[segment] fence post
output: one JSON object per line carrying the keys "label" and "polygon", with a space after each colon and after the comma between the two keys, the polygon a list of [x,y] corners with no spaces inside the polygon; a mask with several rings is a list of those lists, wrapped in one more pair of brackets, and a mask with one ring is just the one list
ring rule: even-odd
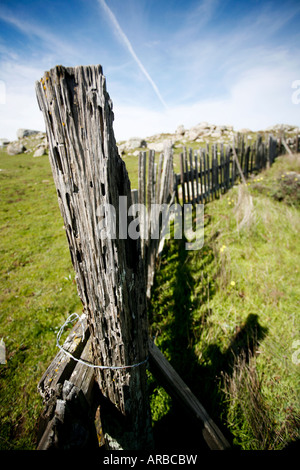
{"label": "fence post", "polygon": [[184,159],[185,165],[186,179],[187,187],[186,185],[187,191],[187,202],[189,203],[191,202],[190,191],[190,172],[188,167],[188,163],[187,152],[186,147],[184,147]]}
{"label": "fence post", "polygon": [[[146,361],[148,354],[148,339],[145,278],[139,240],[127,237],[127,227],[132,218],[127,219],[128,209],[131,203],[130,183],[125,165],[119,155],[114,136],[112,103],[107,92],[101,65],[69,68],[58,66],[45,73],[40,82],[36,82],[37,99],[44,116],[49,144],[49,155],[61,213],[63,217],[72,260],[76,275],[77,288],[86,314],[91,335],[94,364],[99,367],[95,369],[96,379],[102,394],[114,405],[113,409],[117,411],[120,434],[115,436],[116,428],[108,429],[115,447],[127,449],[149,448],[151,444],[151,424],[147,394]],[[104,211],[105,203],[111,212]],[[141,363],[135,367],[124,367]],[[109,234],[109,221],[111,230]]]}
{"label": "fence post", "polygon": [[195,204],[195,195],[194,180],[195,178],[193,164],[193,152],[191,148],[189,150],[190,169],[190,173],[191,191],[191,201],[194,206]]}
{"label": "fence post", "polygon": [[[139,153],[138,170],[138,203],[146,207],[146,160],[147,156],[145,151]],[[147,224],[147,215],[143,211],[139,218],[140,222],[140,232],[144,235],[148,229]],[[147,239],[143,236],[141,238],[141,253],[143,258],[145,258],[145,252],[147,244]]]}
{"label": "fence post", "polygon": [[185,174],[184,163],[184,159],[183,152],[181,152],[180,155],[180,179],[182,191],[182,204],[183,206],[186,202],[185,189]]}

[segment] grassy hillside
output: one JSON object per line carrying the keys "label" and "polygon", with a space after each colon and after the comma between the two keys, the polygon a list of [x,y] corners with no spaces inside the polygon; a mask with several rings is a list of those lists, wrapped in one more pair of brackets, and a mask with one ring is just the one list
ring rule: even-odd
{"label": "grassy hillside", "polygon": [[0,297],[1,301],[0,324],[0,335],[6,343],[7,365],[0,365],[0,410],[1,432],[0,449],[31,448],[35,446],[37,420],[41,410],[41,399],[37,392],[37,382],[56,353],[55,340],[55,332],[69,313],[81,310],[74,282],[74,273],[71,263],[60,214],[48,157],[33,158],[32,154],[11,156],[2,151],[0,155],[1,204],[0,209],[1,244],[0,249]]}
{"label": "grassy hillside", "polygon": [[[299,366],[295,360],[296,341],[300,339],[299,303],[300,295],[299,269],[300,261],[299,237],[300,223],[299,203],[300,191],[300,175],[292,172],[300,172],[300,156],[291,158],[285,156],[279,158],[271,169],[262,173],[249,181],[248,188],[253,204],[253,212],[249,225],[239,230],[237,206],[240,188],[236,187],[205,207],[205,242],[201,251],[186,251],[181,241],[170,240],[167,245],[156,280],[152,298],[151,315],[151,332],[159,346],[217,422],[232,432],[233,443],[244,449],[281,449],[290,442],[299,438],[300,411]],[[171,407],[164,391],[159,387],[156,392],[158,409],[161,400]],[[246,196],[239,210],[248,210]]]}
{"label": "grassy hillside", "polygon": [[[238,197],[238,186],[205,207],[205,245],[199,252],[186,252],[180,242],[170,240],[167,244],[156,277],[150,312],[151,332],[157,343],[217,421],[227,427],[242,448],[280,448],[287,442],[296,438],[296,428],[299,417],[299,366],[293,362],[294,342],[299,339],[300,257],[298,236],[300,227],[298,178],[291,171],[300,172],[299,160],[281,157],[272,168],[251,182],[249,189],[253,197],[254,217],[250,226],[238,231],[235,208]],[[0,337],[4,339],[7,350],[7,365],[0,365],[0,449],[30,449],[36,446],[36,427],[42,404],[36,388],[39,379],[56,352],[55,341],[56,331],[70,313],[81,311],[65,235],[49,164],[47,157],[33,158],[31,154],[10,156],[0,150],[0,187],[1,195],[0,218],[1,241],[0,286],[1,309],[0,314]],[[159,428],[172,404],[164,390],[150,377],[152,415],[155,427]],[[137,174],[137,157],[125,157],[134,188]],[[264,416],[263,425],[255,423],[255,416]]]}

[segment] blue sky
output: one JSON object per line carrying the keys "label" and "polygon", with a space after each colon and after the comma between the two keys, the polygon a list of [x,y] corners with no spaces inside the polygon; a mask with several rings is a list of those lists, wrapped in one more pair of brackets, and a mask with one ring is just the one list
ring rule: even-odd
{"label": "blue sky", "polygon": [[35,98],[34,84],[45,71],[58,64],[69,66],[101,63],[107,80],[107,88],[114,104],[115,118],[114,130],[118,140],[136,136],[146,137],[158,132],[173,132],[180,123],[188,128],[202,121],[232,125],[237,129],[244,128],[259,130],[278,123],[287,123],[300,126],[300,105],[292,103],[292,82],[300,79],[300,2],[291,0],[284,3],[280,1],[172,0],[77,0],[53,1],[0,0],[0,137],[15,138],[17,129],[21,127],[44,130],[43,118]]}

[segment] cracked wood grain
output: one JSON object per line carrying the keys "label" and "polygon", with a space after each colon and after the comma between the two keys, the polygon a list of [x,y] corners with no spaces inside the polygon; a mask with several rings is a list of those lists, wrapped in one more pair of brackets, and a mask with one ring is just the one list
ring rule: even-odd
{"label": "cracked wood grain", "polygon": [[[127,214],[131,201],[130,183],[125,165],[118,153],[113,130],[113,113],[111,100],[106,90],[105,78],[100,65],[69,68],[58,66],[45,73],[42,79],[36,83],[36,92],[39,105],[44,117],[49,144],[49,156],[60,209],[63,218],[72,261],[76,274],[77,287],[89,325],[94,362],[98,365],[117,366],[134,364],[146,360],[148,353],[148,335],[146,305],[146,284],[139,240],[123,239],[117,235],[115,239],[101,239],[101,224],[105,218],[100,209],[105,204],[111,204],[116,210],[116,233],[119,233],[120,219],[128,215],[119,209],[119,196],[127,196]],[[95,369],[96,379],[103,395],[109,399],[127,419],[132,431],[131,448],[145,447],[149,412],[146,387],[146,364],[136,368],[115,371]]]}

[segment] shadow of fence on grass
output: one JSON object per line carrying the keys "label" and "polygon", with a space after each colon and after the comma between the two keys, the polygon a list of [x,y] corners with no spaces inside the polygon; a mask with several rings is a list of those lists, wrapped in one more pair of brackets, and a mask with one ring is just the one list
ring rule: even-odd
{"label": "shadow of fence on grass", "polygon": [[[207,285],[195,298],[195,280],[188,259],[189,254],[185,249],[185,240],[173,240],[167,243],[168,258],[162,258],[161,267],[155,278],[150,314],[151,333],[158,331],[160,349],[168,356],[172,365],[203,405],[229,441],[233,441],[231,435],[224,427],[224,417],[226,421],[226,411],[224,405],[225,395],[220,385],[222,375],[225,374],[230,377],[237,359],[241,354],[248,363],[250,356],[254,355],[260,342],[267,335],[267,328],[260,325],[258,315],[250,313],[242,324],[236,326],[236,331],[226,351],[222,352],[218,344],[211,344],[203,351],[204,365],[200,364],[193,347],[197,340],[195,336],[195,326],[191,313],[196,306],[213,298],[215,291],[214,284],[202,277],[202,283]],[[199,448],[200,433],[197,429],[197,424],[173,401],[171,411],[155,424],[154,431],[158,447],[161,436],[166,447],[166,434],[169,447]],[[201,318],[196,335],[202,335],[206,327],[207,319],[212,312],[208,306]],[[205,264],[214,262],[213,248],[208,244],[202,248],[206,254]],[[162,306],[159,299],[163,290],[170,292],[169,299],[165,296]]]}

